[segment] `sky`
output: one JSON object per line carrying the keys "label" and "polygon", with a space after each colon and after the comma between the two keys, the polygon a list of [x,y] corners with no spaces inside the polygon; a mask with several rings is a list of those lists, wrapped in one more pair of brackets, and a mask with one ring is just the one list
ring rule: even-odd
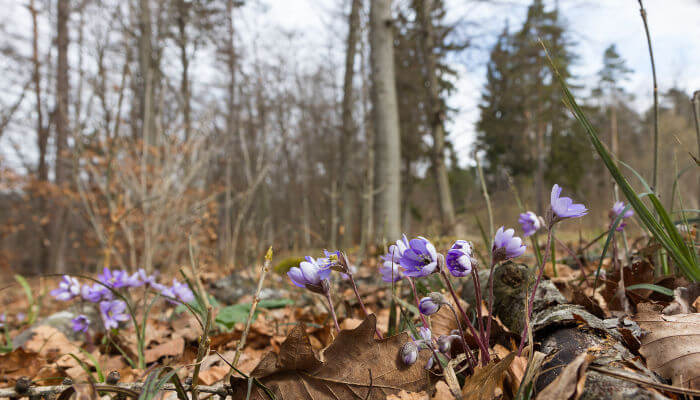
{"label": "sky", "polygon": [[[602,53],[608,45],[616,44],[618,51],[633,70],[629,81],[622,85],[635,96],[635,105],[640,111],[652,105],[652,80],[648,49],[637,0],[558,0],[560,10],[572,37],[576,43],[574,50],[580,57],[572,69],[580,84],[590,87],[597,81],[596,73],[602,66]],[[460,159],[468,163],[471,144],[476,134],[474,126],[478,118],[478,106],[485,75],[485,62],[488,58],[488,51],[507,20],[511,30],[517,29],[525,16],[529,0],[498,0],[490,1],[446,0],[449,20],[482,21],[482,26],[473,30],[480,34],[474,49],[451,63],[460,74],[456,82],[457,89],[447,103],[456,110],[448,124],[449,137],[458,152],[464,154]],[[700,89],[700,0],[645,0],[645,5],[652,38],[659,88],[662,93],[675,85],[689,93]],[[320,46],[332,35],[342,40],[346,34],[346,27],[336,33],[327,27],[339,25],[328,23],[339,10],[338,0],[268,0],[264,17],[255,23],[265,27],[274,26],[286,30],[304,32],[296,39],[307,42],[310,47]],[[552,8],[556,1],[545,1]]]}
{"label": "sky", "polygon": [[[349,6],[349,0],[248,0],[237,19],[240,42],[259,57],[278,53],[286,62],[316,65],[320,59],[335,64],[341,80],[347,26],[343,14]],[[580,57],[571,69],[578,79],[576,83],[589,88],[597,82],[596,72],[601,68],[603,50],[611,44],[616,44],[618,51],[633,70],[630,80],[622,85],[635,96],[635,107],[642,111],[652,104],[652,83],[648,49],[637,0],[544,0],[547,6],[552,8],[557,1],[570,35],[576,44],[573,50]],[[455,82],[456,90],[447,101],[454,110],[447,125],[448,136],[458,153],[458,159],[463,166],[471,163],[471,145],[476,134],[475,127],[489,50],[507,20],[511,30],[519,29],[531,0],[446,0],[448,22],[461,21],[460,30],[474,37],[473,46],[463,54],[450,60],[451,67],[459,72]],[[700,0],[645,0],[652,39],[660,91],[676,86],[690,95],[695,90],[700,90]],[[0,19],[16,32],[27,32],[31,24],[23,0],[0,0],[0,7],[8,12]],[[200,52],[192,65],[192,70],[208,84],[215,83],[220,77],[211,61],[215,55]],[[0,143],[0,152],[11,162],[14,158],[6,135]],[[23,151],[31,158],[36,151],[30,143]],[[39,28],[49,34],[51,26],[46,25]],[[468,22],[479,22],[478,28]],[[201,85],[200,90],[206,90],[206,85]]]}

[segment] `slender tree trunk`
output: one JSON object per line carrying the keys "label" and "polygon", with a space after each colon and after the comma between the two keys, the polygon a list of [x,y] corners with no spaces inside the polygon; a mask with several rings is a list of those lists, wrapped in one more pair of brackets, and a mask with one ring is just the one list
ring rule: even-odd
{"label": "slender tree trunk", "polygon": [[[235,43],[234,38],[235,34],[233,17],[234,5],[234,0],[228,0],[226,4],[227,18],[227,40],[226,49],[229,80],[227,91],[227,100],[228,104],[226,140],[228,151],[233,152],[233,141],[235,134],[237,121],[235,117],[236,102],[236,64]],[[233,247],[233,214],[232,210],[233,194],[233,161],[232,157],[226,157],[226,171],[224,215],[224,242],[223,251],[224,261],[229,269],[233,267],[235,249]]]}
{"label": "slender tree trunk", "polygon": [[394,240],[400,236],[401,230],[401,192],[400,171],[401,157],[399,124],[395,77],[393,38],[393,26],[390,0],[372,0],[370,11],[370,20],[371,30],[370,35],[372,74],[373,78],[372,93],[374,112],[374,123],[376,136],[377,184],[379,191],[377,198],[378,208],[377,222],[378,226],[377,233],[388,240]]}
{"label": "slender tree trunk", "polygon": [[[38,30],[37,11],[34,0],[30,0],[29,5],[32,21],[32,53],[33,75],[33,82],[36,105],[35,105],[37,116],[37,146],[39,151],[39,155],[37,171],[37,179],[39,186],[39,191],[45,190],[48,183],[47,149],[48,139],[48,129],[44,126],[41,93],[41,73],[38,46]],[[46,194],[41,194],[38,201],[40,226],[41,231],[40,250],[38,267],[35,272],[41,272],[46,271],[50,261],[50,230],[49,224],[42,221],[48,217],[48,200]]]}
{"label": "slender tree trunk", "polygon": [[[698,149],[697,157],[700,158],[700,90],[693,92],[692,105],[693,105],[694,119],[694,124],[696,131],[696,137]],[[700,207],[700,177],[699,175],[698,188],[698,196],[696,200],[696,204],[699,209]]]}
{"label": "slender tree trunk", "polygon": [[342,205],[342,222],[343,226],[342,239],[342,243],[343,247],[350,247],[352,240],[352,234],[350,228],[350,223],[352,202],[350,197],[351,195],[348,189],[348,155],[353,153],[351,149],[356,131],[352,115],[353,99],[353,88],[354,68],[358,37],[359,27],[359,14],[362,3],[362,0],[352,0],[351,11],[349,16],[348,29],[347,48],[345,62],[345,70],[343,90],[342,111],[342,131],[340,143],[339,192],[339,198]]}
{"label": "slender tree trunk", "polygon": [[[67,141],[69,128],[68,117],[69,91],[68,58],[68,46],[69,42],[68,23],[70,16],[70,7],[69,0],[57,0],[57,34],[56,38],[57,48],[56,85],[56,104],[55,121],[56,135],[55,158],[55,182],[57,187],[62,188],[68,183],[69,177],[70,161],[67,154]],[[56,266],[52,270],[59,273],[65,272],[65,263],[62,247],[66,213],[63,206],[61,197],[54,200],[53,215],[51,222],[50,234],[52,261]]]}
{"label": "slender tree trunk", "polygon": [[185,138],[186,142],[190,138],[191,130],[191,104],[189,82],[189,59],[187,53],[187,46],[188,40],[186,27],[187,27],[189,12],[188,8],[190,3],[183,0],[178,0],[178,14],[177,21],[179,38],[178,39],[180,50],[180,57],[182,69],[181,80],[181,86],[180,90],[183,101],[183,114]]}
{"label": "slender tree trunk", "polygon": [[362,124],[365,136],[366,143],[365,180],[365,186],[362,198],[363,202],[362,207],[361,249],[363,252],[368,245],[374,241],[374,194],[375,190],[374,181],[375,164],[374,155],[375,144],[373,124],[370,120],[371,118],[369,94],[370,89],[369,87],[370,79],[367,69],[366,50],[365,46],[366,40],[363,38],[360,42],[360,57],[362,80],[361,98],[362,104]]}
{"label": "slender tree trunk", "polygon": [[444,156],[444,147],[445,143],[444,124],[445,114],[439,94],[439,83],[437,77],[437,66],[435,52],[435,38],[431,15],[433,4],[433,0],[422,0],[416,10],[419,17],[423,33],[421,43],[422,51],[424,58],[424,68],[423,75],[426,91],[427,106],[426,111],[433,137],[432,164],[442,222],[445,231],[453,232],[455,228],[455,217],[454,208],[450,191],[449,182]]}
{"label": "slender tree trunk", "polygon": [[140,105],[140,116],[141,118],[143,139],[148,147],[154,144],[153,138],[155,134],[154,91],[154,85],[155,75],[153,59],[151,15],[149,0],[139,0],[139,20],[140,36],[138,37],[139,59],[139,81],[138,85]]}

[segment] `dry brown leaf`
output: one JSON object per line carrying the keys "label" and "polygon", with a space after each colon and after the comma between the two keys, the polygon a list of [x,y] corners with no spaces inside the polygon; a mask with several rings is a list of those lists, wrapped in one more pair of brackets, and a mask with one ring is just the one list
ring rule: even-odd
{"label": "dry brown leaf", "polygon": [[408,392],[402,390],[397,394],[393,394],[386,397],[386,400],[428,400],[429,398],[428,394],[424,392]]}
{"label": "dry brown leaf", "polygon": [[558,377],[541,391],[537,397],[537,400],[577,400],[582,394],[586,379],[586,371],[590,363],[594,358],[594,356],[586,352],[580,354],[569,364],[563,369]]}
{"label": "dry brown leaf", "polygon": [[146,363],[150,363],[156,361],[162,357],[172,357],[180,355],[183,353],[185,344],[184,339],[180,336],[176,336],[168,341],[158,345],[152,348],[145,350],[144,355]]}
{"label": "dry brown leaf", "polygon": [[700,313],[674,315],[670,316],[653,313],[638,314],[634,319],[642,329],[648,332],[641,340],[641,346],[639,351],[645,358],[649,368],[663,377],[671,379],[674,385],[687,388],[700,389],[700,330]]}
{"label": "dry brown leaf", "polygon": [[64,334],[54,327],[41,325],[33,329],[32,336],[22,347],[30,352],[34,352],[45,358],[50,362],[62,356],[72,353],[77,356],[81,353],[76,345],[71,342]]}
{"label": "dry brown leaf", "polygon": [[477,367],[473,375],[467,378],[462,389],[462,393],[465,399],[484,400],[492,400],[497,389],[502,390],[503,381],[509,367],[517,353],[513,352],[500,361],[493,361],[484,367]]}
{"label": "dry brown leaf", "polygon": [[[332,344],[323,352],[324,362],[319,361],[314,354],[303,323],[292,330],[281,347],[279,355],[272,353],[267,354],[251,374],[272,391],[278,399],[300,399],[305,398],[320,399],[333,398],[339,400],[365,398],[376,400],[385,399],[387,395],[404,391],[418,391],[425,388],[429,382],[427,373],[423,368],[430,355],[427,351],[421,352],[418,361],[411,366],[404,365],[399,356],[401,346],[411,339],[404,333],[380,340],[374,340],[376,317],[370,314],[360,326],[353,330],[343,330]],[[245,395],[247,388],[247,379],[232,377],[231,382],[234,398]],[[266,399],[264,392],[256,385],[250,399]]]}
{"label": "dry brown leaf", "polygon": [[39,370],[45,362],[34,352],[28,352],[21,348],[18,348],[9,353],[0,355],[0,382],[9,382],[13,383],[19,378],[23,376],[34,376]]}
{"label": "dry brown leaf", "polygon": [[207,385],[212,385],[217,382],[223,379],[224,377],[230,369],[230,367],[222,365],[218,365],[210,368],[204,371],[200,371],[199,378],[202,384]]}
{"label": "dry brown leaf", "polygon": [[431,400],[455,400],[455,397],[451,393],[447,384],[442,381],[438,381],[435,387],[436,391]]}

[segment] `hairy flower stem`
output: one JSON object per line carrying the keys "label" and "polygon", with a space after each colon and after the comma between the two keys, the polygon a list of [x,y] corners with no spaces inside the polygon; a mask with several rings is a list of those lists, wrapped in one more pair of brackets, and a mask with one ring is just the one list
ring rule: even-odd
{"label": "hairy flower stem", "polygon": [[335,326],[337,332],[340,333],[341,330],[339,326],[334,306],[332,300],[331,295],[329,289],[325,294],[326,299],[328,303],[329,307]]}
{"label": "hairy flower stem", "polygon": [[[407,277],[407,279],[412,289],[417,308],[420,310],[420,300],[417,294],[416,288],[412,278],[411,277]],[[421,314],[419,310],[419,314],[422,321],[424,327],[429,328],[429,326],[425,318],[422,313]]]}
{"label": "hairy flower stem", "polygon": [[[524,344],[527,337],[528,323],[531,319],[533,308],[535,295],[542,276],[549,252],[545,250],[543,257],[533,289],[532,293],[528,302],[528,306],[526,312],[527,313],[519,347],[518,352],[518,356],[520,356],[524,347]],[[545,249],[549,249],[551,244],[552,236],[552,223],[548,227],[548,234]]]}
{"label": "hairy flower stem", "polygon": [[459,317],[452,305],[448,303],[447,305],[452,312],[455,318],[460,334],[461,340],[463,344],[467,358],[472,368],[476,367],[476,362],[473,357],[473,355],[466,341],[466,337],[462,327],[460,321]]}
{"label": "hairy flower stem", "polygon": [[[352,275],[349,270],[346,274],[347,274],[351,283],[354,293],[363,312],[365,316],[366,317],[370,316],[362,300],[357,288],[353,275]],[[378,327],[375,326],[375,331],[379,339],[383,339],[383,337]]]}
{"label": "hairy flower stem", "polygon": [[449,290],[463,318],[466,322],[471,334],[472,334],[476,341],[482,354],[482,359],[485,366],[489,359],[489,354],[487,346],[483,341],[481,336],[479,336],[470,320],[466,314],[460,303],[459,298],[456,294],[450,280],[449,279],[444,270],[441,271],[441,272]]}
{"label": "hairy flower stem", "polygon": [[476,265],[474,265],[472,271],[472,276],[474,284],[475,292],[475,297],[476,303],[477,319],[479,330],[479,337],[481,341],[488,341],[485,336],[485,332],[483,324],[483,317],[481,307],[482,302],[480,281],[478,273],[478,269]]}
{"label": "hairy flower stem", "polygon": [[[490,336],[491,328],[493,317],[493,305],[494,301],[493,290],[494,273],[496,262],[492,261],[488,282],[489,289],[488,310],[488,318],[485,337],[484,336],[484,340],[488,343]],[[493,255],[491,258],[493,259]]]}

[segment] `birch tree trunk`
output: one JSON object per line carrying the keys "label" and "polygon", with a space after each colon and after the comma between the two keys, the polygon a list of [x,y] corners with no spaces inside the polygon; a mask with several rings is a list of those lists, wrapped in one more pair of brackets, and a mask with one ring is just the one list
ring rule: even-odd
{"label": "birch tree trunk", "polygon": [[342,206],[342,218],[343,230],[341,234],[341,243],[344,248],[350,247],[352,239],[352,233],[350,228],[352,215],[351,208],[353,203],[350,198],[351,194],[348,188],[347,178],[349,169],[348,162],[348,154],[351,154],[351,148],[356,130],[352,115],[353,99],[353,88],[354,68],[358,37],[359,25],[359,13],[361,6],[362,0],[352,0],[351,9],[348,25],[347,51],[346,52],[342,107],[342,133],[340,142],[339,195]]}
{"label": "birch tree trunk", "polygon": [[374,127],[376,143],[376,178],[378,191],[377,200],[377,227],[376,231],[380,238],[394,240],[399,237],[401,232],[400,199],[400,167],[401,161],[400,137],[395,78],[393,38],[393,26],[391,14],[391,0],[372,0],[370,11],[370,34],[372,77],[372,96],[374,111]]}
{"label": "birch tree trunk", "polygon": [[435,52],[435,38],[431,15],[433,4],[433,0],[424,0],[416,7],[423,33],[421,44],[424,59],[424,68],[423,75],[428,107],[426,108],[427,118],[431,128],[433,139],[432,163],[442,222],[444,231],[451,232],[455,231],[455,216],[444,155],[445,137],[443,124],[445,115],[439,95],[439,85],[437,77],[437,66]]}

